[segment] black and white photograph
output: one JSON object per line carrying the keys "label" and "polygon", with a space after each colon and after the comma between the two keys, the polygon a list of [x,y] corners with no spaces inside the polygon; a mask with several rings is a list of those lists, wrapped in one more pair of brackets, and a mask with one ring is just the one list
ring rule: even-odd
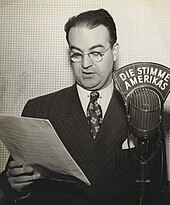
{"label": "black and white photograph", "polygon": [[11,0],[0,0],[0,205],[161,205],[170,205],[170,199],[170,42],[170,0],[143,0],[139,1],[131,0]]}

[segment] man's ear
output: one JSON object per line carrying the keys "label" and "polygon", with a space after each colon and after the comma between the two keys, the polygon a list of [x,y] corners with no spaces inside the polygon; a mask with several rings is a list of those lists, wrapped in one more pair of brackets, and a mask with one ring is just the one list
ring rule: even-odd
{"label": "man's ear", "polygon": [[119,51],[119,44],[117,43],[116,42],[113,46],[112,50],[113,54],[113,60],[116,61],[118,57]]}

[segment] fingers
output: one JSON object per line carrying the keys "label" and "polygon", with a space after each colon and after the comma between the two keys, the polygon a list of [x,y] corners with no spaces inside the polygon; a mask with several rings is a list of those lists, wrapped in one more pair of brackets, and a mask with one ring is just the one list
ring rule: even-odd
{"label": "fingers", "polygon": [[24,188],[32,184],[33,182],[34,181],[29,182],[15,183],[13,182],[11,178],[9,180],[10,186],[11,184],[12,189],[16,190],[17,192],[21,192]]}
{"label": "fingers", "polygon": [[21,162],[17,161],[10,161],[9,165],[8,166],[9,168],[13,168],[22,167],[23,165]]}
{"label": "fingers", "polygon": [[40,174],[38,173],[36,173],[30,176],[25,175],[23,176],[12,177],[12,176],[8,178],[8,180],[12,188],[18,191],[20,191],[26,187],[26,186],[31,185],[34,181],[35,180],[39,179],[40,178]]}
{"label": "fingers", "polygon": [[40,178],[40,174],[38,173],[36,173],[29,176],[30,175],[23,175],[15,177],[11,176],[10,178],[9,176],[9,181],[12,181],[12,183],[19,184],[20,183],[33,182],[35,180],[39,179]]}
{"label": "fingers", "polygon": [[22,190],[22,189],[31,184],[36,180],[40,178],[40,174],[38,173],[34,173],[34,171],[32,167],[28,166],[22,166],[24,165],[20,162],[15,161],[11,161],[8,166],[8,169],[6,174],[8,178],[8,180],[12,188],[18,191]]}
{"label": "fingers", "polygon": [[14,163],[16,164],[12,163],[10,164],[9,165],[7,173],[7,176],[18,176],[26,174],[30,175],[33,174],[33,168],[29,166],[23,166],[21,163],[21,165]]}

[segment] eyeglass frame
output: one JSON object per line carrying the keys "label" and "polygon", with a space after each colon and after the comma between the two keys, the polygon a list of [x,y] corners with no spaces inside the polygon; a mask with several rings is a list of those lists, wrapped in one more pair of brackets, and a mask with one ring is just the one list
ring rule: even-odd
{"label": "eyeglass frame", "polygon": [[[71,59],[71,55],[70,58],[70,60],[74,63],[81,63],[83,60],[84,55],[88,55],[89,58],[94,62],[101,62],[102,61],[105,54],[110,48],[111,50],[111,46],[109,46],[106,50],[102,52],[94,51],[87,53],[80,54],[81,56],[81,61],[76,62]],[[91,55],[93,53],[98,53],[100,55],[101,59],[102,60],[96,61],[95,61],[90,57],[90,53]],[[75,52],[73,55],[76,54]]]}

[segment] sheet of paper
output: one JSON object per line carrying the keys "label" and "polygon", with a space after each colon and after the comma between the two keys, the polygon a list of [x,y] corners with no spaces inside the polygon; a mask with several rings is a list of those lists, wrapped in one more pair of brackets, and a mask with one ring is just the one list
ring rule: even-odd
{"label": "sheet of paper", "polygon": [[71,181],[75,179],[81,180],[88,185],[91,185],[84,173],[76,163],[67,150],[61,141],[54,129],[49,120],[45,119],[30,118],[24,117],[16,117],[10,116],[0,115],[0,138],[5,146],[8,150],[14,159],[22,162],[27,165],[31,165],[36,171],[41,173],[42,176],[54,179],[61,180]]}

